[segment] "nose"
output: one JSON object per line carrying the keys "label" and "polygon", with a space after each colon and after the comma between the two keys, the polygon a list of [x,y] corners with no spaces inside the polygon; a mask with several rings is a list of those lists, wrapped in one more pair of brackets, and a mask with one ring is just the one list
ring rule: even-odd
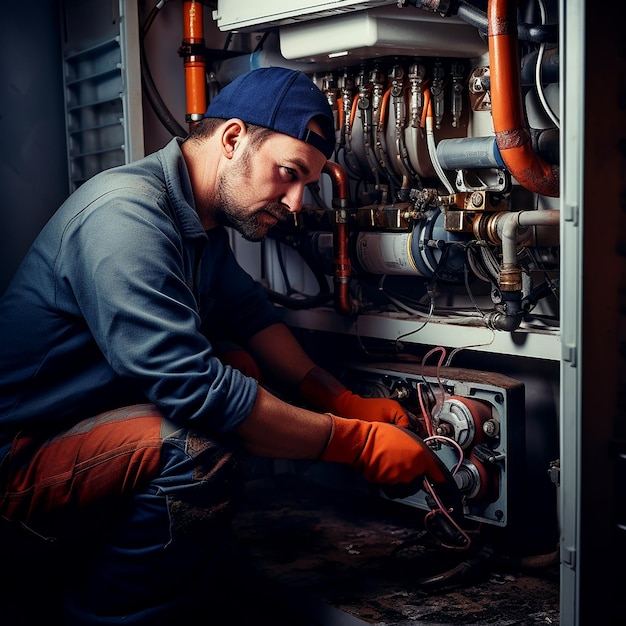
{"label": "nose", "polygon": [[281,201],[288,209],[290,213],[297,213],[301,211],[302,207],[304,191],[304,185],[291,185],[284,195]]}

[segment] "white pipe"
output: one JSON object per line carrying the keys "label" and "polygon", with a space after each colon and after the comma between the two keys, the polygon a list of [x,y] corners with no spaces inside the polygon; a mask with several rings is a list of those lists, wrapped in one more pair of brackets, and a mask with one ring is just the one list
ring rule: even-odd
{"label": "white pipe", "polygon": [[518,235],[524,233],[528,227],[544,225],[553,226],[558,226],[560,217],[560,211],[556,210],[529,210],[502,214],[497,222],[496,229],[499,236],[502,242],[502,258],[503,266],[517,265],[517,245]]}

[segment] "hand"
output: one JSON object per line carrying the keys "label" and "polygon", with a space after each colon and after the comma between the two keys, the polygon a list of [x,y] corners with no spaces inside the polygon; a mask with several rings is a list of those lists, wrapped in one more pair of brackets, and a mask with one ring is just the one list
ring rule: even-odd
{"label": "hand", "polygon": [[331,412],[346,418],[360,419],[369,422],[384,422],[397,425],[404,428],[409,428],[410,424],[409,417],[402,407],[397,401],[386,398],[364,398],[349,391],[345,391],[333,400],[334,407],[330,409]]}
{"label": "hand", "polygon": [[447,491],[453,488],[458,493],[454,480],[441,460],[416,434],[395,425],[379,422],[370,422],[354,419],[347,419],[331,415],[332,423],[331,436],[321,459],[349,464],[359,471],[368,482],[381,486],[393,492],[395,497],[407,497],[418,491],[422,487],[424,477]]}
{"label": "hand", "polygon": [[352,418],[370,422],[385,422],[407,428],[411,425],[408,415],[397,401],[386,398],[364,398],[347,390],[341,383],[321,368],[315,367],[309,372],[301,383],[299,390],[301,395],[317,409],[347,418]]}

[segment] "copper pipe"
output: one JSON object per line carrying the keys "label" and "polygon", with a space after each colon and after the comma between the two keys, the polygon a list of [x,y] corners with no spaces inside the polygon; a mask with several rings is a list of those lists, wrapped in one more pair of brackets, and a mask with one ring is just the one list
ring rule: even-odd
{"label": "copper pipe", "polygon": [[421,118],[420,123],[421,128],[425,128],[426,124],[426,121],[429,116],[432,117],[432,109],[431,100],[430,89],[424,89],[423,96],[423,105]]}
{"label": "copper pipe", "polygon": [[323,172],[327,173],[331,178],[333,189],[333,201],[338,200],[338,203],[341,208],[345,208],[347,205],[349,197],[349,191],[348,178],[342,167],[337,163],[333,161],[327,161],[323,168]]}
{"label": "copper pipe", "polygon": [[388,112],[388,108],[391,91],[391,88],[388,88],[385,92],[382,99],[380,108],[379,125],[379,130],[383,131],[386,127]]}
{"label": "copper pipe", "polygon": [[184,59],[187,113],[186,120],[191,129],[198,121],[202,119],[207,109],[206,86],[206,60],[204,54],[205,47],[203,15],[203,7],[201,2],[196,0],[183,1],[183,40],[180,54]]}
{"label": "copper pipe", "polygon": [[337,124],[339,129],[343,128],[345,114],[343,110],[343,98],[339,97],[337,100],[337,104],[338,120]]}
{"label": "copper pipe", "polygon": [[492,115],[497,145],[503,160],[511,174],[522,186],[531,191],[545,196],[559,197],[559,168],[547,163],[533,151],[528,127],[525,121],[521,92],[520,67],[517,31],[517,0],[488,0],[488,31],[492,111]]}
{"label": "copper pipe", "polygon": [[347,209],[349,189],[348,178],[343,168],[337,163],[333,161],[327,161],[323,169],[324,172],[330,175],[333,186],[333,204],[336,209],[333,237],[334,255],[333,261],[334,269],[334,302],[336,311],[343,314],[354,314],[357,309],[350,297],[349,285],[352,271],[349,253],[349,227],[347,219]]}
{"label": "copper pipe", "polygon": [[352,128],[354,124],[354,120],[356,116],[356,112],[358,107],[358,94],[356,94],[353,99],[351,112],[350,119],[350,127]]}

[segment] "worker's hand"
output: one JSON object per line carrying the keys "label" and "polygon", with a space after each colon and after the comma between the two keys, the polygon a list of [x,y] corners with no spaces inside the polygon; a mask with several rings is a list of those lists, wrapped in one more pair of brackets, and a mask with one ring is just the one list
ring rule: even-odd
{"label": "worker's hand", "polygon": [[410,426],[409,417],[397,401],[386,398],[364,398],[348,390],[328,373],[317,367],[309,372],[300,385],[300,394],[317,409],[347,418],[359,419],[369,422],[386,422],[406,428]]}
{"label": "worker's hand", "polygon": [[410,426],[409,418],[403,408],[397,401],[386,398],[364,398],[349,391],[346,391],[333,399],[331,412],[343,417],[359,419],[371,422],[385,422],[407,428]]}
{"label": "worker's hand", "polygon": [[427,479],[436,487],[440,485],[447,495],[451,488],[458,493],[454,480],[441,460],[417,435],[405,429],[391,424],[353,419],[347,419],[331,415],[332,429],[328,444],[322,455],[321,460],[341,462],[352,466],[359,471],[368,482],[381,486],[391,497],[407,497],[417,492],[423,485],[423,478]]}

